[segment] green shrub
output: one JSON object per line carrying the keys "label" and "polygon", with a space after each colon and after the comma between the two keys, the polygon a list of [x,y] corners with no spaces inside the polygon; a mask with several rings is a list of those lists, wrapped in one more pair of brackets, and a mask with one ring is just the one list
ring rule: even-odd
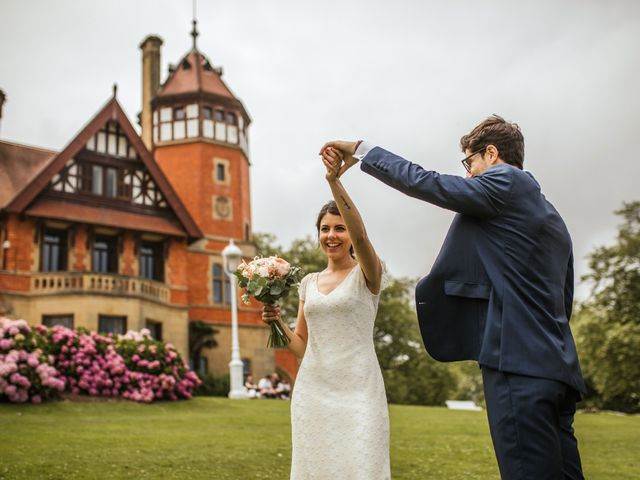
{"label": "green shrub", "polygon": [[200,386],[195,390],[194,395],[201,396],[213,396],[226,397],[230,390],[230,379],[229,374],[220,375],[210,374],[199,375],[202,382]]}

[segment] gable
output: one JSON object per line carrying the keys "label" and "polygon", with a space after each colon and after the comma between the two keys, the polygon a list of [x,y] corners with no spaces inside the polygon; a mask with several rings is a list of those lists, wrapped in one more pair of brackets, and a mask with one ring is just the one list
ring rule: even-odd
{"label": "gable", "polygon": [[67,194],[71,199],[73,194],[79,199],[91,202],[103,201],[115,208],[141,207],[146,209],[151,213],[172,213],[164,195],[156,183],[136,150],[117,121],[111,119],[90,138],[85,146],[54,175],[45,191],[51,194],[60,193]]}
{"label": "gable", "polygon": [[[50,206],[46,210],[50,215],[52,203],[63,209],[65,204],[78,203],[91,208],[98,208],[103,212],[114,210],[139,215],[140,221],[147,223],[146,229],[153,229],[154,221],[151,217],[163,217],[190,238],[201,238],[202,234],[164,175],[142,142],[114,97],[105,106],[70,143],[66,148],[52,159],[18,195],[6,207],[6,211],[32,213],[43,211],[37,204],[44,202]],[[95,223],[100,223],[100,218],[95,218]]]}

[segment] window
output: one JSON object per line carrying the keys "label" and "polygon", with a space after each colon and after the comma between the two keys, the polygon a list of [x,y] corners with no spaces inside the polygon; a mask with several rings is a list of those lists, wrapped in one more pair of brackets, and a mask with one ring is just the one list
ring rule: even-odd
{"label": "window", "polygon": [[[160,122],[159,129],[159,141],[181,140],[187,138],[193,138],[199,136],[199,108],[198,104],[190,104],[185,106],[169,107],[165,107],[161,108],[159,118]],[[154,132],[157,131],[158,123],[154,121]],[[204,115],[210,114],[212,112],[204,112]],[[158,135],[155,132],[154,136]]]}
{"label": "window", "polygon": [[99,235],[94,238],[93,244],[92,261],[93,271],[101,273],[118,273],[117,238],[112,236],[103,236]]}
{"label": "window", "polygon": [[156,242],[146,242],[141,244],[139,253],[140,259],[140,276],[144,278],[160,281],[164,281],[163,244]]}
{"label": "window", "polygon": [[126,196],[122,182],[122,172],[116,168],[95,164],[84,163],[80,165],[81,169],[81,189],[86,192],[101,196],[113,198]]}
{"label": "window", "polygon": [[47,272],[63,271],[67,270],[67,232],[64,230],[44,229],[42,237],[41,264],[41,272]]}
{"label": "window", "polygon": [[198,108],[198,104],[191,104],[186,106],[187,128],[187,137],[191,138],[199,136],[199,131]]}
{"label": "window", "polygon": [[113,198],[117,196],[118,190],[118,171],[114,168],[107,168],[106,171],[107,175],[106,176],[105,195]]}
{"label": "window", "polygon": [[237,123],[237,118],[235,113],[231,112],[227,112],[227,123],[231,125],[236,125]]}
{"label": "window", "polygon": [[251,375],[251,360],[248,358],[242,358],[243,368],[243,377],[246,377],[247,375]]}
{"label": "window", "polygon": [[171,124],[172,116],[172,109],[168,107],[160,108],[160,141],[171,140],[173,136],[172,133],[172,122]]}
{"label": "window", "polygon": [[[123,158],[135,159],[137,156],[136,152],[118,123],[114,121],[110,121],[102,129],[89,139],[85,147],[88,151],[94,151],[103,154],[114,155]],[[156,124],[157,116],[154,116],[154,124]]]}
{"label": "window", "polygon": [[231,290],[230,281],[220,264],[214,264],[212,271],[212,282],[213,304],[225,304],[229,305],[231,302]]}
{"label": "window", "polygon": [[98,165],[93,165],[91,171],[91,186],[92,184],[91,192],[96,195],[102,195],[103,191],[103,167]]}
{"label": "window", "polygon": [[44,326],[51,327],[58,325],[73,329],[74,323],[74,314],[62,314],[60,315],[42,315],[42,323]]}
{"label": "window", "polygon": [[203,119],[207,120],[211,120],[213,117],[213,109],[210,107],[203,107]]}
{"label": "window", "polygon": [[153,339],[158,340],[162,340],[162,323],[154,320],[146,319],[145,326],[150,332]]}
{"label": "window", "polygon": [[225,115],[223,110],[215,110],[214,113],[214,117],[213,119],[217,122],[224,122]]}
{"label": "window", "polygon": [[217,163],[216,166],[216,179],[221,182],[225,182],[225,165],[221,163]]}
{"label": "window", "polygon": [[114,335],[124,335],[126,331],[127,317],[123,316],[99,315],[98,328],[98,332],[104,334],[111,333]]}
{"label": "window", "polygon": [[186,112],[184,107],[176,107],[173,112],[174,114],[174,119],[177,120],[182,120],[186,118]]}
{"label": "window", "polygon": [[206,374],[209,372],[208,363],[208,358],[204,357],[200,356],[202,357],[199,357],[199,363],[197,367],[197,372],[202,374]]}

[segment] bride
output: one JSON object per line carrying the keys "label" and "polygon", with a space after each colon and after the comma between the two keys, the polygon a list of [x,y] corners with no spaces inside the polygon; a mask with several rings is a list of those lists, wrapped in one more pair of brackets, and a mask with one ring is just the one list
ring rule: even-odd
{"label": "bride", "polygon": [[300,284],[298,314],[294,332],[282,321],[280,308],[265,306],[262,314],[265,322],[278,321],[291,341],[288,348],[302,360],[296,382],[291,404],[292,434],[292,456],[291,479],[385,480],[390,478],[389,450],[389,419],[384,385],[373,342],[373,330],[383,279],[383,267],[368,237],[360,214],[338,178],[341,154],[329,147],[323,153],[326,177],[334,198],[320,209],[316,224],[320,246],[328,258],[326,270],[307,275]]}

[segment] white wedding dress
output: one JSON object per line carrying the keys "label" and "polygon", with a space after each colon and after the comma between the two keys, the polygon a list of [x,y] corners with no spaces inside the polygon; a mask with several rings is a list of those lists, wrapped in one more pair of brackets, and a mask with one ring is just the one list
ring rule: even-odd
{"label": "white wedding dress", "polygon": [[292,430],[292,457],[291,480],[386,480],[390,478],[389,448],[389,419],[384,385],[373,342],[373,329],[379,298],[368,290],[361,268],[357,264],[338,286],[326,295],[319,292],[317,285],[317,273],[307,275],[302,281],[299,289],[300,299],[304,301],[304,311],[308,329],[308,342],[296,381],[291,404]]}

